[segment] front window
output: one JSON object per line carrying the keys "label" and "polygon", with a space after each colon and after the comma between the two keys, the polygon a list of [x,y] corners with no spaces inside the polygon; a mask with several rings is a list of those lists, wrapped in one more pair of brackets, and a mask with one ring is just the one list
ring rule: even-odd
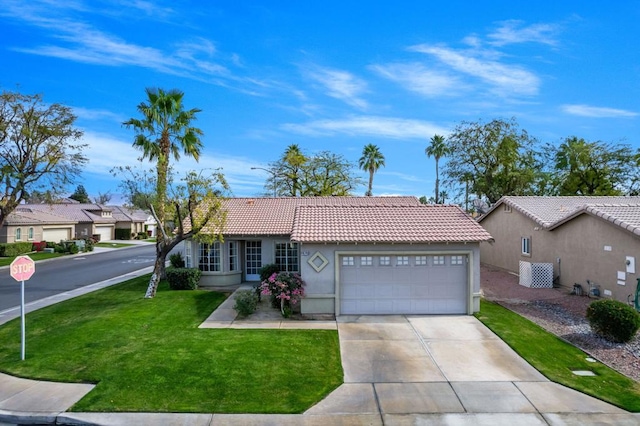
{"label": "front window", "polygon": [[235,241],[230,241],[229,244],[229,270],[231,271],[235,271],[239,270],[238,255],[238,243]]}
{"label": "front window", "polygon": [[15,233],[15,239],[16,241],[20,241],[21,239],[21,228],[16,228]]}
{"label": "front window", "polygon": [[522,255],[529,256],[531,255],[531,241],[530,237],[522,237],[521,240],[521,251]]}
{"label": "front window", "polygon": [[185,255],[185,267],[190,268],[192,267],[192,251],[191,242],[187,241],[184,246],[185,250],[184,249]]}
{"label": "front window", "polygon": [[216,242],[212,244],[201,243],[199,246],[199,269],[204,272],[219,272],[220,270],[220,242]]}
{"label": "front window", "polygon": [[34,238],[34,228],[32,227],[31,226],[28,230],[28,240],[33,240]]}
{"label": "front window", "polygon": [[299,272],[298,249],[298,244],[291,242],[287,242],[283,243],[275,243],[275,262],[282,272]]}

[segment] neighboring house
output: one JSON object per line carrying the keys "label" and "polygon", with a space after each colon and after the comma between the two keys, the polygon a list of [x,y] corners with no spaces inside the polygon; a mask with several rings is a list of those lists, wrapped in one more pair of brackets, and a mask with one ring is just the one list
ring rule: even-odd
{"label": "neighboring house", "polygon": [[5,243],[24,242],[31,241],[35,242],[42,241],[52,241],[57,242],[61,240],[68,240],[73,236],[76,222],[71,219],[24,205],[20,205],[9,215],[0,230],[0,242]]}
{"label": "neighboring house", "polygon": [[518,273],[520,260],[535,263],[552,263],[554,270],[554,276],[559,284],[569,289],[578,282],[585,291],[589,290],[587,279],[599,285],[601,294],[625,302],[629,294],[633,293],[639,276],[636,265],[637,257],[640,253],[640,197],[567,196],[562,197],[508,196],[502,198],[485,214],[479,219],[479,223],[494,237],[495,243],[481,246],[481,255],[483,263]]}
{"label": "neighboring house", "polygon": [[227,218],[223,234],[225,243],[204,244],[192,240],[185,242],[185,256],[188,266],[198,267],[203,273],[202,286],[220,286],[259,281],[260,267],[274,262],[283,271],[299,272],[306,283],[306,295],[300,308],[305,314],[470,314],[479,310],[480,280],[480,242],[491,240],[491,235],[457,206],[435,205],[421,205],[416,197],[299,197],[295,198],[232,198],[224,201]]}
{"label": "neighboring house", "polygon": [[[116,220],[115,229],[127,229],[132,237],[137,235],[142,232],[146,232],[149,224],[149,215],[141,210],[132,210],[122,206],[109,206],[112,210],[112,217]],[[152,224],[156,224],[154,220]]]}
{"label": "neighboring house", "polygon": [[8,216],[0,231],[0,242],[32,241],[45,241],[58,242],[62,240],[77,239],[98,236],[101,241],[114,239],[116,227],[130,230],[131,235],[145,231],[145,225],[149,220],[148,214],[141,211],[133,211],[120,206],[105,206],[98,204],[86,204],[75,202],[65,202],[52,204],[22,204]]}

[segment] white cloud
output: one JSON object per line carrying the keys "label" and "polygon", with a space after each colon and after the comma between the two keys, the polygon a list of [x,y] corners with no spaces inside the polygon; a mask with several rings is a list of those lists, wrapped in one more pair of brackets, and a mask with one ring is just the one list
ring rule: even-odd
{"label": "white cloud", "polygon": [[441,64],[449,67],[453,70],[479,79],[490,85],[493,92],[503,96],[516,95],[534,95],[538,93],[540,81],[536,75],[520,66],[501,63],[496,60],[491,60],[475,57],[474,51],[455,50],[451,48],[422,44],[409,47],[409,50],[431,55],[439,60]]}
{"label": "white cloud", "polygon": [[352,136],[370,136],[394,139],[411,139],[416,138],[423,139],[430,135],[437,134],[448,134],[449,130],[425,121],[407,119],[372,116],[356,116],[345,119],[331,120],[318,120],[309,122],[302,124],[286,124],[282,126],[284,130],[309,136],[316,136],[340,134],[344,134]]}
{"label": "white cloud", "polygon": [[566,113],[573,115],[597,118],[632,118],[638,116],[640,113],[624,110],[605,107],[598,107],[581,104],[566,104],[561,106],[561,109]]}
{"label": "white cloud", "polygon": [[116,122],[121,123],[127,119],[125,116],[115,113],[111,111],[100,109],[89,109],[81,107],[72,107],[73,112],[79,119],[90,120],[100,120],[105,119]]}
{"label": "white cloud", "polygon": [[374,65],[369,68],[386,78],[402,85],[405,89],[416,92],[429,97],[449,96],[458,94],[465,85],[456,77],[449,74],[431,69],[420,63],[394,63],[383,65]]}
{"label": "white cloud", "polygon": [[489,43],[496,46],[502,46],[510,44],[525,43],[529,42],[545,44],[554,46],[558,43],[555,37],[560,28],[556,25],[552,24],[536,24],[525,26],[523,21],[517,20],[508,20],[500,23],[502,25],[486,37],[491,40]]}
{"label": "white cloud", "polygon": [[[206,152],[201,155],[198,162],[191,158],[182,156],[178,162],[173,162],[172,166],[178,175],[182,175],[191,170],[216,169],[220,168],[235,194],[252,195],[260,191],[264,184],[265,176],[258,170],[251,170],[251,167],[260,167],[261,165],[245,157],[224,155],[210,152]],[[154,165],[146,160],[142,162],[138,161],[142,153],[132,146],[132,141],[125,141],[103,134],[85,131],[82,142],[88,145],[83,154],[90,160],[86,170],[93,174],[113,178],[111,171],[115,166],[130,166],[136,168],[151,169]]]}
{"label": "white cloud", "polygon": [[365,82],[346,71],[317,67],[308,72],[309,77],[323,85],[327,90],[327,95],[343,101],[352,106],[363,109],[367,107],[367,102],[361,98],[361,95],[366,92],[367,86]]}

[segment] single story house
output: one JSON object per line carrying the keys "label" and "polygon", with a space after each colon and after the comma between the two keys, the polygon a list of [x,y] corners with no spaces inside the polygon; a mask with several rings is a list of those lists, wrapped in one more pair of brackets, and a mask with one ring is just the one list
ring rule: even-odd
{"label": "single story house", "polygon": [[[151,224],[155,225],[155,221],[153,217],[143,211],[129,209],[123,206],[109,206],[112,210],[112,217],[116,220],[115,227],[117,229],[124,229],[128,230],[130,236],[135,236],[140,233],[146,232]],[[151,229],[155,229],[154,225]]]}
{"label": "single story house", "polygon": [[573,196],[544,197],[540,196],[505,196],[495,203],[488,212],[478,219],[480,223],[496,240],[492,245],[483,245],[480,250],[483,263],[517,273],[520,261],[551,264],[556,282],[568,290],[573,288],[574,283],[579,283],[585,291],[589,290],[587,279],[598,285],[601,295],[623,301],[635,291],[638,275],[636,259],[640,252],[640,197]]}
{"label": "single story house", "polygon": [[68,240],[73,236],[76,222],[72,219],[44,210],[36,209],[26,205],[20,205],[8,216],[0,230],[0,243],[52,241]]}
{"label": "single story house", "polygon": [[111,240],[115,238],[115,227],[129,229],[134,233],[145,231],[145,224],[148,220],[148,215],[139,211],[131,211],[120,206],[106,206],[98,204],[71,202],[67,203],[37,204],[21,204],[9,215],[0,230],[0,243],[9,243],[19,241],[47,241],[58,242],[64,240],[86,238],[99,235],[100,240]]}
{"label": "single story house", "polygon": [[443,205],[423,205],[414,197],[292,197],[288,198],[233,198],[224,201],[223,207],[227,214],[222,243],[207,244],[189,240],[184,243],[187,266],[198,267],[202,272],[201,285],[206,286],[220,286],[259,281],[260,267],[274,262],[283,271],[299,272],[306,284],[306,296],[300,305],[303,314],[471,314],[479,310],[480,284],[480,243],[491,240],[489,233],[457,206]]}

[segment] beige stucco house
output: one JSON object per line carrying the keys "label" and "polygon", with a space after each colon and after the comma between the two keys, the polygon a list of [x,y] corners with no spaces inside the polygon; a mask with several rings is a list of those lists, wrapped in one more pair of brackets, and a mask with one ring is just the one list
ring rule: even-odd
{"label": "beige stucco house", "polygon": [[482,245],[480,250],[483,263],[518,273],[520,261],[552,264],[556,282],[569,291],[576,282],[588,291],[587,279],[598,285],[601,295],[623,301],[627,301],[627,296],[634,293],[640,272],[636,264],[640,255],[640,197],[596,197],[574,196],[560,197],[508,196],[497,201],[488,212],[479,218],[479,223],[496,239],[493,244]]}
{"label": "beige stucco house", "polygon": [[8,216],[0,231],[0,242],[9,243],[24,241],[45,241],[56,242],[73,239],[79,239],[99,236],[100,240],[110,240],[114,239],[116,228],[129,229],[133,235],[145,230],[145,224],[148,220],[148,215],[139,211],[132,211],[120,206],[106,206],[98,204],[88,204],[73,202],[68,203],[44,204],[22,204]]}
{"label": "beige stucco house", "polygon": [[224,201],[223,208],[227,213],[223,243],[207,244],[190,241],[185,242],[186,265],[200,268],[202,272],[201,286],[220,286],[259,281],[260,267],[275,262],[282,271],[299,272],[306,283],[306,296],[301,303],[302,313],[328,314],[470,314],[479,310],[480,282],[480,243],[492,239],[489,234],[457,206],[423,205],[414,197],[293,197],[287,198],[232,198]]}

